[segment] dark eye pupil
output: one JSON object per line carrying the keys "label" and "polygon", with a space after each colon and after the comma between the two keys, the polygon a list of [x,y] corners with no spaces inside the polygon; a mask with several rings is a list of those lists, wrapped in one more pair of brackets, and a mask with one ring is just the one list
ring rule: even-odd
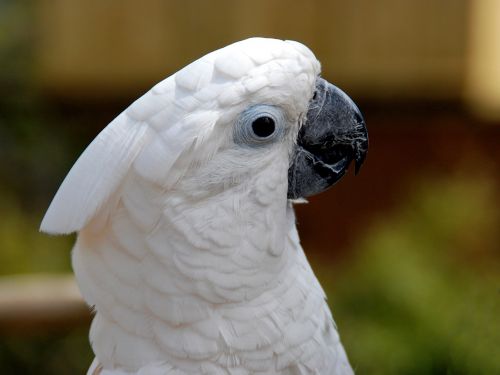
{"label": "dark eye pupil", "polygon": [[269,136],[274,133],[275,129],[275,123],[273,119],[267,116],[262,116],[264,117],[260,117],[253,121],[252,125],[253,133],[259,137],[260,137],[264,138]]}

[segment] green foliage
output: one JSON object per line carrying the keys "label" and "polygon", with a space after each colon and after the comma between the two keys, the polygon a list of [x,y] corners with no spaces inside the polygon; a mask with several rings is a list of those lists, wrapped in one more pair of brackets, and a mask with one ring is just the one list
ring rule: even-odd
{"label": "green foliage", "polygon": [[88,330],[86,327],[71,331],[70,333],[61,333],[50,335],[29,336],[29,338],[9,336],[0,338],[0,372],[3,374],[35,374],[39,375],[76,374],[85,374],[93,358],[92,352],[88,343]]}
{"label": "green foliage", "polygon": [[70,272],[70,251],[74,240],[72,236],[51,237],[38,231],[42,215],[33,215],[22,210],[16,200],[4,193],[0,195],[0,211],[2,218],[0,222],[0,275],[23,273],[31,273]]}
{"label": "green foliage", "polygon": [[350,264],[343,264],[337,276],[327,275],[325,268],[320,278],[332,298],[330,302],[344,343],[352,363],[359,374],[500,374],[500,280],[499,269],[500,255],[498,250],[500,221],[495,200],[495,184],[482,176],[464,175],[449,179],[432,180],[419,186],[411,193],[409,202],[391,217],[380,218],[358,247]]}

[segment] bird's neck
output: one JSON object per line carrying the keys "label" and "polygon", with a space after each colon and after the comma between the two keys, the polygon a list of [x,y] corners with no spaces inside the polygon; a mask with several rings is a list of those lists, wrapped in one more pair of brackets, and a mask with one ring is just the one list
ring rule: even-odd
{"label": "bird's neck", "polygon": [[[128,183],[106,225],[99,233],[82,231],[75,246],[73,264],[82,293],[89,304],[94,305],[97,313],[90,334],[94,350],[101,364],[107,367],[136,369],[150,362],[164,361],[178,368],[185,368],[187,359],[195,357],[197,365],[217,366],[217,361],[241,361],[238,353],[258,352],[272,343],[291,345],[290,341],[297,332],[285,332],[292,326],[307,330],[306,335],[313,335],[310,319],[304,311],[313,308],[325,309],[322,291],[304,257],[296,234],[293,209],[286,199],[286,191],[276,192],[276,187],[260,185],[265,191],[247,189],[247,195],[227,193],[193,204],[193,199],[180,190],[166,197],[152,185],[145,188],[144,181],[136,180]],[[139,190],[149,198],[140,200],[142,206],[138,207],[137,198],[133,193]],[[321,320],[328,319],[328,309],[321,313]],[[278,199],[269,192],[279,193],[283,199]]]}

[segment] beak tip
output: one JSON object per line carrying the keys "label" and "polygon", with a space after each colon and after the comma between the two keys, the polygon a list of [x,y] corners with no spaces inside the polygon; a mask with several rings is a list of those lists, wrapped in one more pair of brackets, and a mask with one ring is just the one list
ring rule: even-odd
{"label": "beak tip", "polygon": [[355,166],[354,175],[357,176],[359,172],[360,168],[360,163],[359,165],[356,161]]}
{"label": "beak tip", "polygon": [[367,151],[367,147],[364,147],[364,150],[358,154],[356,158],[355,159],[355,169],[354,174],[357,176],[366,158]]}
{"label": "beak tip", "polygon": [[357,159],[355,162],[355,167],[354,174],[356,177],[359,173],[359,172],[364,160],[364,158],[362,159]]}

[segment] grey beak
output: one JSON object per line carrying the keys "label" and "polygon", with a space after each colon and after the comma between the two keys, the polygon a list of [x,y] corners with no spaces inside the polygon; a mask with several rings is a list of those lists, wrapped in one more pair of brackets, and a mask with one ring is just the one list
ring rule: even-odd
{"label": "grey beak", "polygon": [[295,149],[291,157],[288,175],[288,199],[304,198],[322,192],[334,184],[344,176],[350,164],[354,159],[356,175],[365,159],[368,147],[368,133],[361,113],[353,101],[340,89],[321,78],[317,78],[314,96],[310,102],[305,122],[300,129]]}

